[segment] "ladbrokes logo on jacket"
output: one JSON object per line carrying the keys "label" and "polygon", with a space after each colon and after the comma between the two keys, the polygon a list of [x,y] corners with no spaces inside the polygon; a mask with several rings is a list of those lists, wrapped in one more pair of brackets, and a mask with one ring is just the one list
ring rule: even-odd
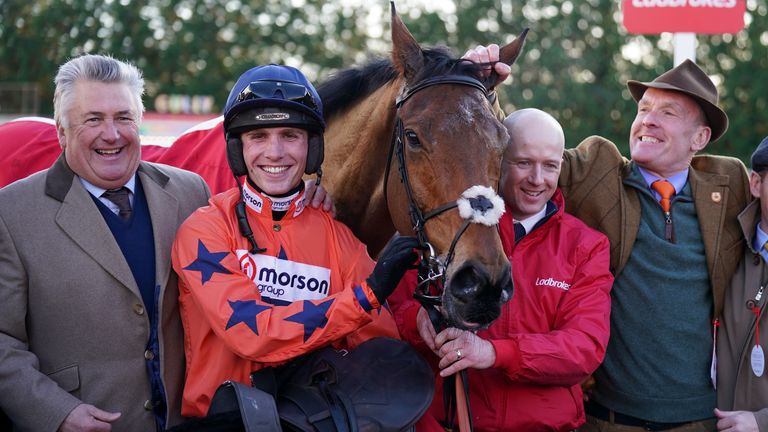
{"label": "ladbrokes logo on jacket", "polygon": [[300,263],[261,254],[251,255],[245,250],[237,250],[236,253],[238,257],[242,271],[252,280],[260,292],[263,301],[278,305],[284,305],[296,301],[321,299],[327,297],[329,291],[330,277],[330,269],[318,266]]}
{"label": "ladbrokes logo on jacket", "polygon": [[538,278],[537,276],[535,284],[537,286],[546,286],[558,288],[566,291],[570,289],[571,286],[572,285],[564,281],[556,280],[552,277],[546,278]]}

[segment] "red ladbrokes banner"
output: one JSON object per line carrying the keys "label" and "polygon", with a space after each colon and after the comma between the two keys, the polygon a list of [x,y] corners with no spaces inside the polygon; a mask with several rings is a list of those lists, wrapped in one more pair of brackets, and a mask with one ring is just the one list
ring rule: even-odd
{"label": "red ladbrokes banner", "polygon": [[687,32],[707,34],[735,33],[743,29],[746,6],[746,0],[623,0],[622,4],[623,8],[624,24],[628,32],[639,34],[657,34],[663,32]]}

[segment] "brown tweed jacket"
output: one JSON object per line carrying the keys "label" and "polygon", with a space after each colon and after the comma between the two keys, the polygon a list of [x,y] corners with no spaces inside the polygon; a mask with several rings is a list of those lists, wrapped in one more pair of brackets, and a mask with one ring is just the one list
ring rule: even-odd
{"label": "brown tweed jacket", "polygon": [[[62,157],[51,168],[0,189],[0,406],[11,419],[16,430],[42,432],[55,430],[74,407],[84,402],[105,410],[123,414],[113,425],[113,431],[155,431],[154,417],[143,405],[151,396],[145,361],[145,347],[149,337],[150,325],[137,285],[117,243],[90,195],[65,163]],[[165,386],[171,426],[180,421],[180,402],[184,371],[183,331],[180,321],[176,275],[171,271],[170,252],[176,230],[190,213],[207,202],[208,188],[198,175],[172,167],[142,162],[137,172],[145,193],[153,226],[156,261],[156,280],[160,287],[159,306],[161,373]]]}
{"label": "brown tweed jacket", "polygon": [[[566,210],[582,220],[588,225],[606,234],[611,244],[611,270],[616,277],[620,275],[631,253],[640,224],[640,203],[635,189],[624,185],[623,181],[631,171],[633,162],[623,157],[613,143],[599,136],[593,136],[586,139],[575,148],[566,150],[559,183],[567,202]],[[730,157],[706,155],[698,155],[693,158],[688,179],[690,183],[703,238],[710,279],[714,297],[715,317],[719,317],[722,311],[724,295],[740,259],[745,245],[737,219],[738,215],[751,200],[746,168],[740,160]]]}

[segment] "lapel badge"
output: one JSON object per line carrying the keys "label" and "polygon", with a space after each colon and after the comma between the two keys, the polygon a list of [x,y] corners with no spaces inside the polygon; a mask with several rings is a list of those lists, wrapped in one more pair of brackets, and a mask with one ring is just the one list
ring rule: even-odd
{"label": "lapel badge", "polygon": [[720,192],[712,192],[711,197],[712,201],[715,203],[720,203],[722,199],[722,196]]}

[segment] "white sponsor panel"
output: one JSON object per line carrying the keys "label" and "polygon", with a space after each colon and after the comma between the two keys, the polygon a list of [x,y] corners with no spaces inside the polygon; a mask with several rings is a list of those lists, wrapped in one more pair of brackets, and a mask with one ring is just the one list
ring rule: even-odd
{"label": "white sponsor panel", "polygon": [[293,216],[295,217],[302,213],[305,208],[306,204],[306,192],[302,192],[302,193],[301,197],[297,200],[296,201],[295,210]]}
{"label": "white sponsor panel", "polygon": [[316,300],[328,297],[330,281],[330,269],[318,266],[295,262],[261,254],[251,255],[245,249],[236,251],[243,272],[253,281],[263,298],[271,299],[281,302],[290,302],[306,300]]}
{"label": "white sponsor panel", "polygon": [[274,199],[272,203],[272,211],[275,212],[283,211],[287,211],[290,206],[292,202],[292,197],[288,199]]}
{"label": "white sponsor panel", "polygon": [[243,188],[242,192],[242,196],[245,203],[251,208],[258,213],[261,213],[263,208],[263,199],[257,194],[253,193],[250,189],[246,183]]}

